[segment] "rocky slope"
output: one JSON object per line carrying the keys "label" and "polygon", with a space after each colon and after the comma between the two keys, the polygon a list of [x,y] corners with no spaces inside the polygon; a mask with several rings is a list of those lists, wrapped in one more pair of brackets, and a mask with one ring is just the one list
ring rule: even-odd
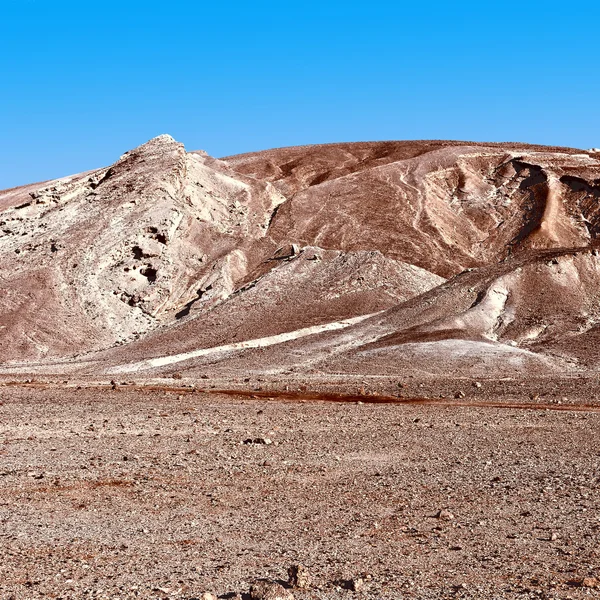
{"label": "rocky slope", "polygon": [[269,184],[232,173],[225,164],[203,155],[186,153],[183,146],[168,136],[160,136],[126,154],[109,168],[51,182],[39,187],[29,186],[2,194],[0,251],[3,257],[0,339],[3,358],[24,359],[62,356],[109,347],[132,339],[175,319],[176,313],[202,296],[205,302],[216,302],[230,295],[254,264],[250,246],[265,235],[272,210],[286,199]]}
{"label": "rocky slope", "polygon": [[[132,363],[140,373],[155,374],[175,369],[194,375],[208,368],[236,376],[243,372],[277,372],[395,374],[413,370],[423,374],[505,375],[511,373],[595,370],[599,364],[594,350],[600,322],[600,260],[595,244],[600,232],[600,152],[516,144],[481,144],[437,141],[340,144],[279,149],[216,160],[201,152],[189,152],[168,136],[160,136],[126,154],[111,167],[55,181],[0,192],[0,252],[4,267],[0,273],[0,350],[5,369],[55,370],[80,368],[92,373],[112,373]],[[216,347],[222,350],[192,357],[190,353]],[[244,348],[241,342],[267,340]]]}

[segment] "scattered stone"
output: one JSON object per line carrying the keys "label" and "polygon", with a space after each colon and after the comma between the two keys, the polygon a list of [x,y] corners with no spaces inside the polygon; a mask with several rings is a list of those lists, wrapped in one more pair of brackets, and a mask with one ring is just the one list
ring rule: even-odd
{"label": "scattered stone", "polygon": [[178,380],[182,379],[182,374],[178,372],[174,372],[171,377],[174,379]]}
{"label": "scattered stone", "polygon": [[481,382],[477,381],[473,382],[473,387],[477,388],[481,388],[482,386]]}
{"label": "scattered stone", "polygon": [[461,391],[457,391],[454,396],[457,399],[461,399],[466,397],[466,395],[464,391],[460,390]]}
{"label": "scattered stone", "polygon": [[251,600],[294,600],[294,597],[292,593],[281,585],[277,583],[265,580],[261,580],[254,583],[250,588],[250,596]]}
{"label": "scattered stone", "polygon": [[600,587],[600,581],[595,577],[591,577],[587,576],[589,577],[585,577],[573,580],[567,582],[567,584],[573,587],[592,588],[596,588]]}
{"label": "scattered stone", "polygon": [[309,572],[303,565],[298,564],[296,565],[291,565],[288,569],[288,582],[290,586],[295,588],[302,589],[308,589],[312,582],[312,578]]}
{"label": "scattered stone", "polygon": [[248,438],[242,442],[244,443],[242,444],[249,445],[270,445],[273,443],[271,439],[267,438],[258,437],[256,438]]}
{"label": "scattered stone", "polygon": [[435,517],[439,519],[446,520],[454,520],[455,518],[454,514],[449,511],[445,509],[441,509],[436,513]]}
{"label": "scattered stone", "polygon": [[217,600],[217,596],[215,594],[208,592],[206,592],[201,595],[200,600]]}
{"label": "scattered stone", "polygon": [[552,532],[549,539],[551,540],[549,541],[556,541],[558,538],[559,537],[557,533],[556,532]]}
{"label": "scattered stone", "polygon": [[357,592],[361,590],[364,586],[365,580],[361,577],[357,577],[359,578],[354,578],[349,581],[349,587],[351,591]]}

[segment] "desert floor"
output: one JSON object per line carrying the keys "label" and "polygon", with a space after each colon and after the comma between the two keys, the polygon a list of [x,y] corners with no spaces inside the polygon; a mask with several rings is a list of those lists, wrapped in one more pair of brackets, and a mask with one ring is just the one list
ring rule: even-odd
{"label": "desert floor", "polygon": [[[312,573],[313,584],[309,590],[292,590],[295,598],[590,598],[599,594],[594,577],[600,577],[600,412],[577,398],[562,398],[563,389],[535,409],[502,407],[371,403],[276,400],[198,392],[60,387],[40,388],[21,386],[0,387],[0,598],[198,598],[207,590],[221,596],[247,590],[259,578],[287,581],[287,567],[300,563]],[[533,394],[527,388],[521,396],[499,399],[530,404]],[[476,388],[467,388],[463,403],[467,405]]]}

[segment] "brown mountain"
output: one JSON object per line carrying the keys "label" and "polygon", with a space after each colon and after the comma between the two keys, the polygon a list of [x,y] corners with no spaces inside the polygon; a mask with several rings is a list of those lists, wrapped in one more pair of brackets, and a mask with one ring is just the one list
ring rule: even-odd
{"label": "brown mountain", "polygon": [[509,143],[495,144],[437,141],[352,143],[284,148],[215,160],[202,152],[189,152],[168,136],[161,136],[125,154],[113,166],[54,181],[0,192],[0,355],[4,372],[78,372],[108,377],[118,373],[154,376],[176,371],[193,376],[209,372],[234,380],[248,373],[323,378],[347,375],[395,376],[399,374],[503,376],[512,373],[577,373],[597,369],[596,337],[600,328],[600,260],[595,246],[600,230],[600,152]]}

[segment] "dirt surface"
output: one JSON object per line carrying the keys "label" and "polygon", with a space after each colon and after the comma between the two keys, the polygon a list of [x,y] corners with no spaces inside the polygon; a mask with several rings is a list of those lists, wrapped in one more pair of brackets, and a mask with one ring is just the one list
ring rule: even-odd
{"label": "dirt surface", "polygon": [[[546,387],[546,397],[531,398],[539,383],[473,382],[469,388],[463,380],[464,395],[445,406],[376,403],[371,395],[344,403],[291,398],[287,401],[198,392],[173,382],[172,391],[150,390],[119,385],[114,389],[67,387],[60,383],[0,387],[0,477],[0,598],[199,598],[203,592],[246,592],[257,578],[287,581],[287,567],[299,563],[308,568],[314,582],[308,590],[291,590],[296,598],[595,598],[595,577],[600,575],[598,478],[600,415],[581,403],[593,404],[596,382],[564,383]],[[442,388],[407,381],[406,395],[419,390],[424,399]],[[492,401],[504,403],[504,408],[467,405]],[[447,392],[457,389],[458,381],[450,381]]]}

